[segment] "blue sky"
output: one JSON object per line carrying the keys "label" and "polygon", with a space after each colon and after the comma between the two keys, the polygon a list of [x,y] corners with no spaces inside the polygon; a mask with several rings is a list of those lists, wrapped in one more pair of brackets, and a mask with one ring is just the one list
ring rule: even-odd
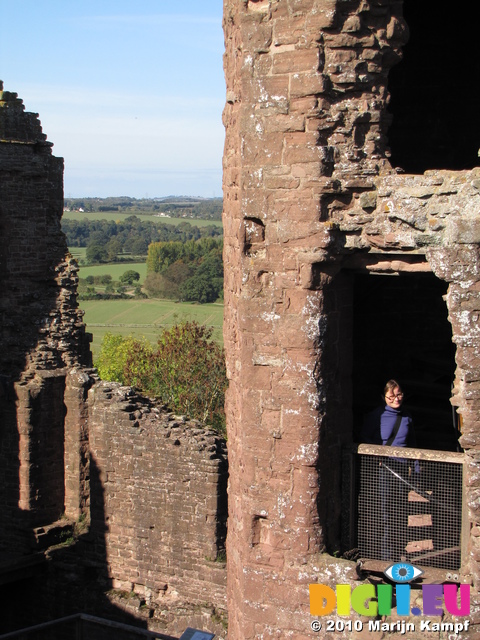
{"label": "blue sky", "polygon": [[139,198],[178,195],[221,196],[221,170],[224,135],[221,115],[225,100],[223,68],[222,0],[0,0],[0,78],[4,83],[4,90],[18,93],[28,111],[39,113],[44,132],[54,145],[53,154],[65,158],[65,196],[76,197],[125,195]]}

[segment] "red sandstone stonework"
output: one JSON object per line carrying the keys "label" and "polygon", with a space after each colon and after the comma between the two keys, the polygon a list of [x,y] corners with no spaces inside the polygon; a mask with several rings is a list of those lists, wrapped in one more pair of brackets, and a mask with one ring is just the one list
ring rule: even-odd
{"label": "red sandstone stonework", "polygon": [[[352,327],[354,312],[352,274],[432,275],[448,288],[445,298],[456,356],[455,380],[450,401],[463,418],[461,443],[467,460],[464,493],[468,510],[467,551],[460,579],[473,582],[471,626],[478,625],[480,570],[480,482],[479,478],[480,338],[480,169],[430,171],[414,176],[393,171],[388,159],[387,73],[399,59],[408,30],[396,0],[225,0],[226,139],[224,160],[225,300],[225,342],[230,383],[226,407],[229,433],[228,638],[311,638],[308,583],[356,583],[355,564],[334,556],[342,547],[341,517],[346,496],[342,484],[342,452],[352,441]],[[126,388],[100,383],[92,371],[87,339],[76,301],[76,272],[60,228],[62,201],[62,161],[53,156],[36,114],[26,113],[15,93],[0,93],[0,273],[1,345],[0,554],[4,616],[12,627],[81,610],[175,632],[189,624],[215,629],[221,638],[225,576],[221,562],[224,528],[226,460],[222,440],[198,426],[172,415]],[[75,519],[80,527],[74,544],[52,546],[51,537]],[[15,568],[25,562],[32,569],[18,605]],[[34,562],[46,558],[45,572],[36,571]]]}
{"label": "red sandstone stonework", "polygon": [[399,58],[408,32],[397,1],[343,3],[338,0],[224,0],[226,103],[224,114],[226,137],[224,157],[225,301],[224,331],[229,383],[227,410],[230,477],[229,483],[228,574],[229,638],[311,638],[308,593],[308,582],[338,583],[352,580],[344,565],[330,561],[327,552],[338,548],[341,505],[341,449],[352,441],[352,419],[348,412],[350,375],[346,323],[352,311],[348,269],[379,273],[431,272],[449,284],[447,303],[457,354],[456,385],[452,401],[465,419],[462,442],[471,463],[467,484],[472,528],[470,564],[464,570],[479,585],[478,547],[478,422],[480,406],[479,296],[480,286],[480,169],[464,172],[432,171],[420,176],[399,175],[388,165],[386,132],[391,117],[386,113],[388,71]]}
{"label": "red sandstone stonework", "polygon": [[0,534],[0,561],[22,555],[28,548],[28,526],[55,520],[64,512],[64,494],[65,468],[63,455],[64,388],[68,368],[91,365],[88,340],[76,300],[77,266],[67,253],[66,241],[60,227],[63,205],[63,159],[52,156],[52,144],[46,140],[37,114],[25,113],[23,104],[16,94],[4,90],[0,82],[0,303],[1,325],[0,374],[2,378],[0,401],[2,444],[0,453],[1,501],[4,506]]}
{"label": "red sandstone stonework", "polygon": [[37,114],[25,112],[22,101],[14,93],[4,92],[0,83],[0,511],[0,597],[3,603],[0,633],[76,612],[89,613],[180,635],[188,625],[215,630],[220,638],[224,631],[226,590],[225,553],[227,461],[224,440],[204,426],[171,413],[124,387],[100,382],[92,367],[89,340],[77,301],[78,266],[69,254],[60,224],[63,208],[63,160],[52,155],[52,144],[46,140]]}

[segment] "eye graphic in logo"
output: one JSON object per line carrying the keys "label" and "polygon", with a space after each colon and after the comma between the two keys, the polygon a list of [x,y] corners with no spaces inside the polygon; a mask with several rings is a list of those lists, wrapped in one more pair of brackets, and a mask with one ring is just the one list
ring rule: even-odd
{"label": "eye graphic in logo", "polygon": [[385,569],[384,574],[390,579],[397,583],[408,583],[422,575],[424,572],[420,569],[412,565],[407,563],[402,562],[400,563],[396,563],[391,565]]}

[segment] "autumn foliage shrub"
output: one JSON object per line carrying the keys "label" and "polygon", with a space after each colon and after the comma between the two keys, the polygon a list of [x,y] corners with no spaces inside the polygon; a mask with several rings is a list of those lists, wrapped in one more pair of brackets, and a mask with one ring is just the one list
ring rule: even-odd
{"label": "autumn foliage shrub", "polygon": [[225,433],[224,398],[226,383],[226,371],[223,351],[218,344],[211,339],[212,329],[192,321],[186,321],[163,331],[156,345],[151,345],[147,340],[110,334],[105,334],[97,363],[97,368],[102,379],[115,381],[134,386],[146,394],[158,398],[172,410],[210,425],[218,431]]}

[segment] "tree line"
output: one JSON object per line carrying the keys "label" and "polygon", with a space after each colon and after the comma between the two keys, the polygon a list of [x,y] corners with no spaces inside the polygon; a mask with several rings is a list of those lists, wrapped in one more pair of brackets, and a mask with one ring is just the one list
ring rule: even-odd
{"label": "tree line", "polygon": [[216,220],[221,220],[223,204],[222,198],[205,198],[185,196],[169,196],[161,198],[145,198],[139,199],[128,197],[84,198],[65,198],[64,207],[68,210],[82,210],[87,212],[116,211],[125,213],[134,212],[153,215],[163,213],[179,217],[183,217]]}
{"label": "tree line", "polygon": [[87,247],[86,259],[90,263],[113,262],[123,254],[132,254],[136,256],[147,255],[148,247],[151,243],[175,241],[182,243],[209,237],[218,237],[222,235],[222,227],[213,225],[199,227],[188,222],[182,222],[176,225],[165,223],[141,220],[136,216],[132,215],[122,221],[92,220],[85,218],[81,221],[62,219],[62,228],[67,238],[68,247]]}
{"label": "tree line", "polygon": [[143,285],[150,296],[169,298],[185,301],[194,301],[202,303],[213,302],[219,298],[223,298],[223,262],[222,258],[223,240],[214,238],[203,238],[198,240],[158,242],[149,245],[147,259],[147,276]]}

